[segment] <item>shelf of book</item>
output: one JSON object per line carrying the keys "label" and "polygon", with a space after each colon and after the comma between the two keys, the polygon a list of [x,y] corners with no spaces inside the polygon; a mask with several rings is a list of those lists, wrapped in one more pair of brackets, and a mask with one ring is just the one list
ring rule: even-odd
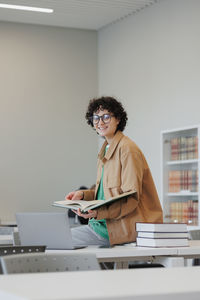
{"label": "shelf of book", "polygon": [[198,204],[200,196],[199,172],[200,166],[199,154],[200,148],[199,144],[200,138],[200,125],[193,126],[163,131],[161,133],[161,142],[162,174],[161,197],[164,213],[164,222],[187,223],[189,227],[194,226],[196,229],[200,224],[200,208]]}

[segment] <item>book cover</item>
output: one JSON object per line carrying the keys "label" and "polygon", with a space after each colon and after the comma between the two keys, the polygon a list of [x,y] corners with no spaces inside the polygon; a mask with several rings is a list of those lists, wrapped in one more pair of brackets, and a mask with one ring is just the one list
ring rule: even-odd
{"label": "book cover", "polygon": [[83,213],[87,212],[89,210],[95,209],[105,205],[111,204],[112,203],[123,198],[136,194],[136,191],[130,191],[108,199],[106,200],[91,200],[87,201],[83,200],[69,200],[55,201],[53,204],[53,206],[55,206],[70,209],[74,210],[78,210],[79,207]]}
{"label": "book cover", "polygon": [[179,158],[179,138],[175,138],[177,137],[173,138],[172,138],[170,142],[171,142],[171,160],[178,160]]}
{"label": "book cover", "polygon": [[184,238],[176,239],[159,239],[147,238],[143,238],[137,237],[136,242],[137,246],[152,247],[185,247],[189,246],[189,244],[188,239]]}
{"label": "book cover", "polygon": [[187,224],[181,223],[138,223],[140,222],[136,223],[136,231],[155,232],[187,232]]}
{"label": "book cover", "polygon": [[152,238],[156,239],[160,238],[164,239],[175,238],[188,238],[188,232],[145,232],[139,231],[137,235],[137,237],[146,238]]}
{"label": "book cover", "polygon": [[198,137],[196,136],[193,138],[195,139],[194,144],[195,144],[194,149],[195,147],[194,154],[194,158],[197,159],[198,157]]}

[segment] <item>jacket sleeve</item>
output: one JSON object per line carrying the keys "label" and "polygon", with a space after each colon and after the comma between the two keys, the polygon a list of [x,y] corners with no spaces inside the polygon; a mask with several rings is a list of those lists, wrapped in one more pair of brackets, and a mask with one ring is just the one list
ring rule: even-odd
{"label": "jacket sleeve", "polygon": [[84,194],[84,198],[82,199],[89,201],[90,200],[94,200],[95,192],[95,190],[81,190]]}
{"label": "jacket sleeve", "polygon": [[121,192],[124,193],[130,191],[136,191],[136,194],[134,196],[130,196],[124,199],[118,201],[112,204],[107,207],[102,207],[97,210],[97,219],[119,219],[127,215],[135,210],[138,205],[140,198],[141,193],[142,195],[142,184],[144,169],[144,163],[143,158],[140,152],[126,152],[121,153]]}

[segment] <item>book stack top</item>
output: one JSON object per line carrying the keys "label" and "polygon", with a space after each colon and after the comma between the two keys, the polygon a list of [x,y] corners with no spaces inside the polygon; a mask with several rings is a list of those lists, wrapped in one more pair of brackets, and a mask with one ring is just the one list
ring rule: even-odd
{"label": "book stack top", "polygon": [[189,246],[187,224],[179,223],[136,223],[136,227],[137,237],[136,242],[137,246],[148,247],[182,247]]}

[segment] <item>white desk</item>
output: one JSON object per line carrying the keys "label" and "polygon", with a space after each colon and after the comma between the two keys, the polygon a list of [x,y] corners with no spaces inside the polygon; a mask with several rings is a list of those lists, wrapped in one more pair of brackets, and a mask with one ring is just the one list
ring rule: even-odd
{"label": "white desk", "polygon": [[178,250],[178,255],[180,256],[184,256],[186,258],[200,258],[200,240],[191,240],[190,243],[190,247],[179,247]]}
{"label": "white desk", "polygon": [[86,271],[74,272],[52,273],[36,273],[32,274],[4,275],[0,276],[0,299],[5,300],[83,300],[104,300],[108,299],[125,300],[129,299],[136,300],[169,300],[173,299],[180,300],[200,300],[200,286],[199,282],[200,274],[200,267],[189,267],[187,268],[164,268],[117,270],[101,271]]}
{"label": "white desk", "polygon": [[117,246],[110,248],[100,248],[93,246],[81,249],[73,250],[47,250],[47,252],[61,252],[74,253],[75,250],[77,254],[78,253],[86,253],[91,252],[95,253],[97,258],[99,262],[116,262],[116,268],[127,268],[129,262],[134,261],[148,261],[156,263],[160,263],[167,267],[181,267],[186,265],[186,259],[191,258],[195,258],[200,257],[200,241],[190,241],[190,247],[159,248],[137,247],[127,245]]}

